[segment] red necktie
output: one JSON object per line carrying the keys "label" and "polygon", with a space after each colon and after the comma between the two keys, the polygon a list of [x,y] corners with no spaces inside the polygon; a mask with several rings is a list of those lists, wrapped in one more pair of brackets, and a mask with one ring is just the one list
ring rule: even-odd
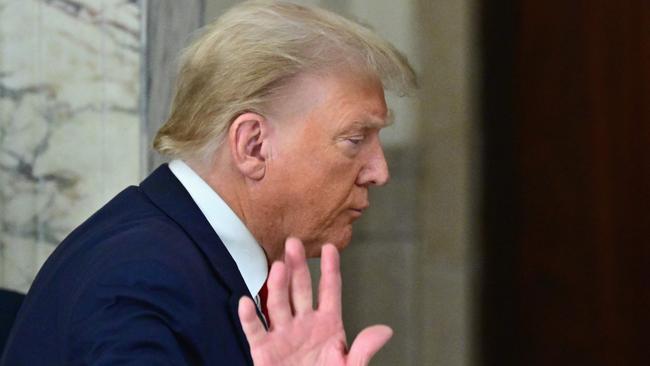
{"label": "red necktie", "polygon": [[266,319],[267,325],[270,329],[270,319],[267,306],[268,292],[267,282],[265,281],[262,287],[259,292],[261,310],[263,314]]}

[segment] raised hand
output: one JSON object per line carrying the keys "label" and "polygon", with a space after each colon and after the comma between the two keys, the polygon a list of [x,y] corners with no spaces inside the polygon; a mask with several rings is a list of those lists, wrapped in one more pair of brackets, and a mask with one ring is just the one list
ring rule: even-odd
{"label": "raised hand", "polygon": [[354,340],[348,352],[346,345],[346,338],[342,320],[341,301],[341,278],[338,251],[332,244],[323,245],[321,256],[321,278],[319,286],[319,304],[317,309],[313,309],[311,280],[302,243],[298,239],[290,238],[285,243],[285,262],[275,262],[272,266],[268,280],[269,295],[267,304],[270,318],[271,327],[267,332],[257,317],[254,302],[246,296],[241,299],[239,305],[239,316],[251,349],[252,358],[256,366],[301,366],[324,365],[330,366],[347,365],[367,365],[372,357],[392,337],[392,329],[383,325],[377,325],[366,328]]}

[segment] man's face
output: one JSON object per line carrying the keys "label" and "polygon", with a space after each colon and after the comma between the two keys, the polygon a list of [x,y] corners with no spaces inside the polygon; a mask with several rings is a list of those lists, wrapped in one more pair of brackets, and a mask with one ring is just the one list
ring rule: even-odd
{"label": "man's face", "polygon": [[298,82],[299,86],[282,108],[282,120],[278,120],[266,173],[274,206],[269,214],[274,216],[282,237],[295,236],[303,240],[308,256],[318,256],[322,245],[330,241],[340,249],[349,243],[352,233],[352,223],[360,217],[369,204],[367,191],[371,185],[383,185],[388,181],[389,174],[379,136],[380,129],[386,125],[387,111],[382,84],[377,78],[352,74],[340,74],[333,76],[305,77]]}

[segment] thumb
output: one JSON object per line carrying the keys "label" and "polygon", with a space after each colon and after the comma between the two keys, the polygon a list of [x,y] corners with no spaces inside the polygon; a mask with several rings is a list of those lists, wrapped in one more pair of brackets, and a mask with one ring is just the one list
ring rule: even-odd
{"label": "thumb", "polygon": [[347,365],[358,366],[367,366],[371,359],[388,341],[394,333],[390,327],[383,325],[375,325],[362,330],[354,340],[347,358]]}

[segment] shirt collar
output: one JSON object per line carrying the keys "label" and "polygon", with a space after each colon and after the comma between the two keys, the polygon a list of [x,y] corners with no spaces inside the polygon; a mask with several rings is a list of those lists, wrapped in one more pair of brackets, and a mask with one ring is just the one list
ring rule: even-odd
{"label": "shirt collar", "polygon": [[255,298],[266,280],[268,273],[268,263],[264,251],[240,219],[226,203],[194,170],[181,160],[174,160],[169,163],[169,168],[189,193],[193,200],[197,205],[223,243],[236,264],[241,275],[251,295]]}

